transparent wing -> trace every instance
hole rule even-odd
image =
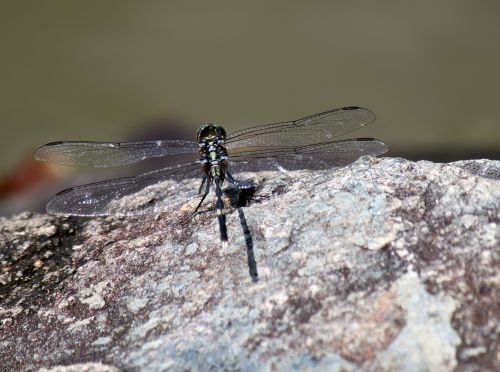
[[[377,156],[387,152],[388,146],[379,140],[368,138],[353,139],[316,144],[297,147],[261,149],[250,151],[242,151],[234,150],[229,155],[230,165],[229,170],[235,173],[245,171],[255,172],[261,170],[287,170],[310,169],[324,169],[336,166],[344,166],[353,162],[362,156],[367,155]]]
[[[355,130],[362,127],[376,119],[374,113],[367,109],[358,107],[344,107],[292,121],[256,126],[251,128],[240,130],[228,135],[225,142],[228,149],[233,149],[238,147],[275,146],[300,146],[324,142],[328,142],[337,137]]]
[[[53,214],[83,216],[105,216],[110,215],[123,216],[140,215],[172,210],[180,203],[186,202],[197,194],[199,183],[192,178],[200,178],[201,172],[200,163],[192,162],[157,170],[133,177],[123,178],[89,184],[70,188],[59,193],[52,198],[47,205],[47,211]]]
[[[198,149],[198,142],[180,140],[163,140],[159,141],[129,142],[122,143],[78,141],[60,142],[55,142],[47,144],[34,151],[34,158],[38,160],[68,165],[103,167],[117,166],[134,163],[142,160],[176,154],[196,153]]]

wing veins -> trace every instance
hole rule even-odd
[[[123,142],[68,141],[62,142],[53,142],[40,147],[34,153],[35,159],[54,163],[69,165],[76,165],[100,167],[117,166],[135,163],[145,159],[161,157],[177,154],[195,154],[198,148],[197,142],[181,140],[162,140],[160,141]]]
[[[307,144],[325,142],[356,130],[368,124],[374,120],[375,116],[370,110],[358,107],[347,107],[332,110],[291,121],[261,125],[237,131],[229,135],[225,141],[229,148],[255,146],[263,142],[267,145],[273,145],[288,141],[294,144]],[[301,137],[295,132],[302,132],[303,136]],[[291,133],[296,137],[286,136]]]
[[[131,195],[149,186],[171,179],[177,181],[188,178],[187,175],[199,169],[199,162],[192,162],[190,163],[184,163],[134,176],[102,181],[73,187],[62,191],[55,195],[49,202],[46,209],[49,213],[70,215],[87,216],[124,215],[140,214],[145,211],[139,213],[127,213],[126,209],[113,212],[108,206],[111,203],[116,203],[121,199]]]

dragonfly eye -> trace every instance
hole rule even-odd
[[[211,140],[216,139],[220,139],[224,140],[226,136],[226,132],[225,131],[222,127],[215,124],[208,124],[201,127],[198,132],[197,137],[198,142]]]

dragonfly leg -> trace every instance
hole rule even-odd
[[[198,193],[201,193],[201,190],[204,183],[206,182],[205,187],[205,191],[202,197],[195,210],[192,214],[193,217],[197,212],[198,211],[209,192],[210,188],[210,182],[207,178],[207,176],[205,176],[204,175],[203,180]]]
[[[198,194],[200,194],[204,184],[208,177],[205,175],[204,175],[198,191]]]
[[[228,245],[227,244],[228,239],[227,235],[226,218],[224,208],[224,204],[222,198],[221,181],[218,177],[214,179],[215,183],[216,203],[216,210],[219,223],[221,243],[223,247]]]
[[[233,177],[231,173],[226,170],[225,174],[228,181],[233,186],[238,189],[250,189],[255,187],[255,186],[254,182],[250,180],[248,181],[241,181],[237,180]]]

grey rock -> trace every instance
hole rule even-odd
[[[81,363],[83,364],[78,364],[67,366],[59,366],[48,369],[44,368],[40,368],[39,372],[117,372],[120,370],[112,366],[108,366],[101,363]]]
[[[235,208],[236,194],[231,192],[233,205],[226,203],[230,246],[221,249],[213,204],[207,202],[199,215],[189,218],[193,205],[191,201],[165,214],[135,218],[74,219],[27,213],[0,221],[0,358],[2,371],[65,367],[69,370],[213,370],[427,371],[471,371],[500,370],[499,328],[500,300],[500,162],[481,159],[444,164],[366,157],[347,167],[324,171],[270,172],[241,175],[256,180],[259,186],[246,207]],[[250,279],[247,266],[247,243],[240,224],[243,215],[251,233],[259,275],[257,283]],[[137,203],[149,200],[144,191]],[[90,362],[106,363],[94,367]]]

